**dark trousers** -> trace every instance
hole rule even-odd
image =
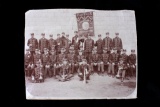
[[[85,56],[87,60],[87,64],[88,63],[90,62],[90,58],[92,54],[91,52],[85,52]]]

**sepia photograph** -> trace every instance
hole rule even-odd
[[[45,9],[43,10],[30,10],[25,13],[25,30],[24,34],[25,38],[24,55],[24,69],[25,75],[24,75],[26,91],[26,99],[30,100],[34,100],[38,99],[43,100],[58,100],[81,99],[133,99],[137,98],[137,82],[138,71],[137,66],[138,62],[137,57],[137,36],[136,27],[135,12],[132,10],[105,10],[83,9]]]

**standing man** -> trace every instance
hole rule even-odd
[[[114,52],[110,54],[109,61],[109,71],[108,72],[110,77],[111,74],[113,78],[114,78],[118,71],[118,66],[119,58],[119,54],[118,54],[116,49],[114,49],[113,48]]]
[[[62,41],[60,35],[61,34],[57,34],[56,44],[57,42],[55,49],[56,47],[56,55],[60,54],[61,53]]]
[[[103,52],[103,41],[101,37],[101,34],[98,35],[98,40],[96,41],[95,46],[97,46],[97,54],[101,55]]]
[[[39,48],[38,47],[38,41],[35,37],[34,39],[34,33],[31,33],[31,38],[29,39],[27,44],[29,47],[32,58],[34,53],[35,55],[35,49]]]
[[[66,33],[62,32],[61,41],[62,39],[62,46],[66,45],[65,44],[66,36],[65,38],[65,34]]]
[[[111,49],[112,51],[112,40],[109,36],[109,31],[108,33],[107,31],[106,36],[103,40],[103,47],[106,48],[107,48],[107,49],[109,52],[109,54]]]
[[[88,37],[85,41],[84,46],[85,50],[84,48],[85,52],[85,56],[87,59],[87,63],[89,63],[91,59],[90,58],[91,54],[92,56],[92,52],[94,45],[94,40],[90,38],[92,37],[89,35],[88,36]]]
[[[39,48],[42,54],[44,54],[44,48],[47,48],[48,50],[48,44],[49,44],[47,39],[45,37],[45,33],[40,34],[42,35],[42,37],[39,41]]]
[[[76,56],[78,54],[79,42],[78,36],[79,36],[77,31],[74,31],[75,36],[72,38],[72,45],[74,45],[75,52]]]
[[[55,45],[56,47],[56,40],[53,39],[53,35],[51,33],[50,35],[50,39],[48,40],[49,42],[49,50],[51,51],[52,46],[54,46]]]
[[[131,50],[131,53],[128,58],[129,66],[130,66],[129,70],[132,76],[134,76],[132,75],[136,76],[136,57],[135,50]]]
[[[118,54],[120,54],[121,49],[123,49],[122,41],[120,37],[119,39],[119,33],[115,33],[116,36],[113,40],[113,48],[115,48],[116,49]]]
[[[64,46],[66,50],[66,54],[70,53],[69,52],[69,48],[71,45],[71,40],[69,40],[69,33],[68,35],[67,33],[66,38],[64,41],[64,45],[62,46]]]

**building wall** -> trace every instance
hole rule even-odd
[[[28,48],[27,43],[27,42],[30,37],[30,33],[34,33],[36,38],[39,40],[41,37],[41,33],[45,33],[47,38],[49,39],[49,34],[53,34],[53,38],[57,39],[56,38],[58,33],[62,34],[60,33],[64,32],[67,34],[69,34],[70,38],[71,39],[74,34],[74,31],[77,30],[77,23],[75,15],[76,13],[81,12],[94,11],[94,23],[95,37],[93,37],[94,40],[98,40],[97,39],[98,34],[101,34],[103,39],[105,37],[105,33],[108,32],[110,33],[110,37],[113,38],[115,37],[115,32],[119,32],[119,36],[122,40],[124,49],[127,49],[127,54],[130,54],[130,49],[135,49],[137,53],[137,36],[136,31],[135,18],[134,11],[125,10],[117,11],[104,11],[84,9],[73,9],[75,10],[69,9],[66,10],[62,9],[52,9],[50,10],[31,10],[26,12],[25,31],[25,48]]]

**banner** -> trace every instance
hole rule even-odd
[[[76,13],[76,17],[77,21],[78,31],[79,35],[82,35],[80,36],[84,35],[85,35],[85,36],[89,34],[89,35],[94,36],[95,36],[94,33],[94,23],[93,16],[93,12],[85,12],[83,13]]]

